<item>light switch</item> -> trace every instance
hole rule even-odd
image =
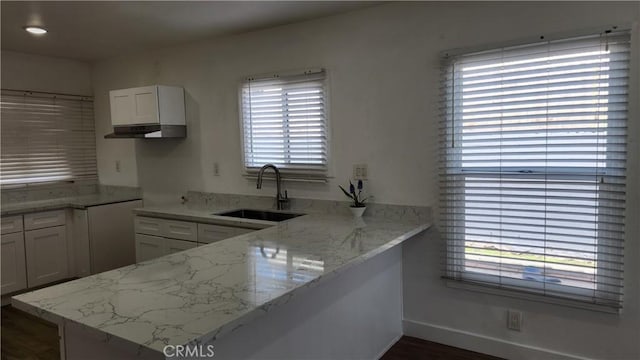
[[[368,175],[367,164],[354,164],[353,167],[353,179],[356,180],[367,180]]]

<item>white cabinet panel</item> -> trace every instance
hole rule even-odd
[[[142,234],[135,234],[136,262],[140,262],[156,258],[165,255],[166,251],[165,243],[165,239],[161,237]]]
[[[21,231],[16,233],[4,234],[1,238],[1,293],[2,295],[27,288],[27,283],[25,259],[24,235]]]
[[[34,213],[24,215],[24,226],[25,230],[30,230],[56,226],[63,225],[65,224],[65,210],[53,210],[55,211],[50,211]]]
[[[134,220],[133,209],[137,208],[142,206],[142,201],[138,200],[88,207],[88,220],[91,260],[91,274],[99,273],[135,263],[136,259]]]
[[[202,224],[198,224],[198,243],[205,244],[211,243],[222,240],[242,234],[254,231],[253,229],[249,229],[232,227],[216,225]]]
[[[72,220],[70,229],[71,233],[67,240],[71,242],[71,253],[74,258],[73,264],[75,266],[68,271],[71,277],[83,277],[91,275],[91,251],[89,235],[88,216],[86,209],[73,209],[71,217]]]
[[[169,239],[165,239],[166,241],[166,254],[171,254],[186,250],[197,247],[197,243],[195,242],[181,240]]]
[[[164,237],[176,239],[186,240],[196,242],[197,240],[197,224],[191,222],[168,220],[163,220],[163,230],[162,234]]]
[[[145,234],[149,235],[162,236],[163,226],[164,221],[161,219],[145,217],[138,216],[134,218],[135,229],[135,233]]]
[[[31,287],[42,285],[59,280],[65,279],[68,275],[67,249],[66,230],[65,226],[52,227],[28,231],[25,232],[25,243],[27,270],[27,278],[28,286]]]

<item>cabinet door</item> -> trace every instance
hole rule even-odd
[[[135,234],[136,262],[140,262],[160,257],[166,255],[165,246],[165,239],[161,237],[154,236],[142,234]]]
[[[4,234],[1,238],[1,293],[2,295],[24,289],[27,287],[25,260],[24,235],[23,232]]]
[[[171,239],[165,239],[166,241],[166,252],[167,254],[171,254],[179,252],[193,248],[197,246],[196,242],[187,241]]]
[[[203,224],[198,224],[198,243],[203,244],[207,244],[215,242],[246,233],[251,232],[256,230],[250,229],[215,225]]]
[[[121,90],[116,90],[110,91],[110,105],[112,125],[116,126],[119,125],[127,125],[133,123],[133,118],[132,118],[134,110],[133,98],[128,88]]]
[[[27,270],[27,282],[29,287],[33,287],[64,279],[68,276],[66,229],[65,225],[28,231],[25,232],[25,243]]]
[[[133,124],[155,124],[159,123],[158,97],[157,88],[156,86],[150,86],[144,87],[130,89],[133,100],[133,111],[132,118]]]

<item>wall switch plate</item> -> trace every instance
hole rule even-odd
[[[507,328],[511,330],[517,331],[521,331],[522,329],[522,312],[519,311],[509,310],[507,312]]]
[[[120,160],[116,160],[115,163],[115,169],[117,173],[121,172],[121,164]]]
[[[218,162],[214,162],[213,165],[213,170],[214,176],[218,176],[220,175],[219,168],[219,164]]]
[[[354,180],[367,180],[368,174],[367,164],[354,164],[353,167],[353,176],[352,176]]]

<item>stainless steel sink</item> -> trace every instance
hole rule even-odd
[[[305,215],[303,214],[285,213],[260,210],[245,209],[237,210],[215,214],[215,215],[233,217],[247,219],[262,220],[269,221],[278,222],[294,218],[300,216]]]

